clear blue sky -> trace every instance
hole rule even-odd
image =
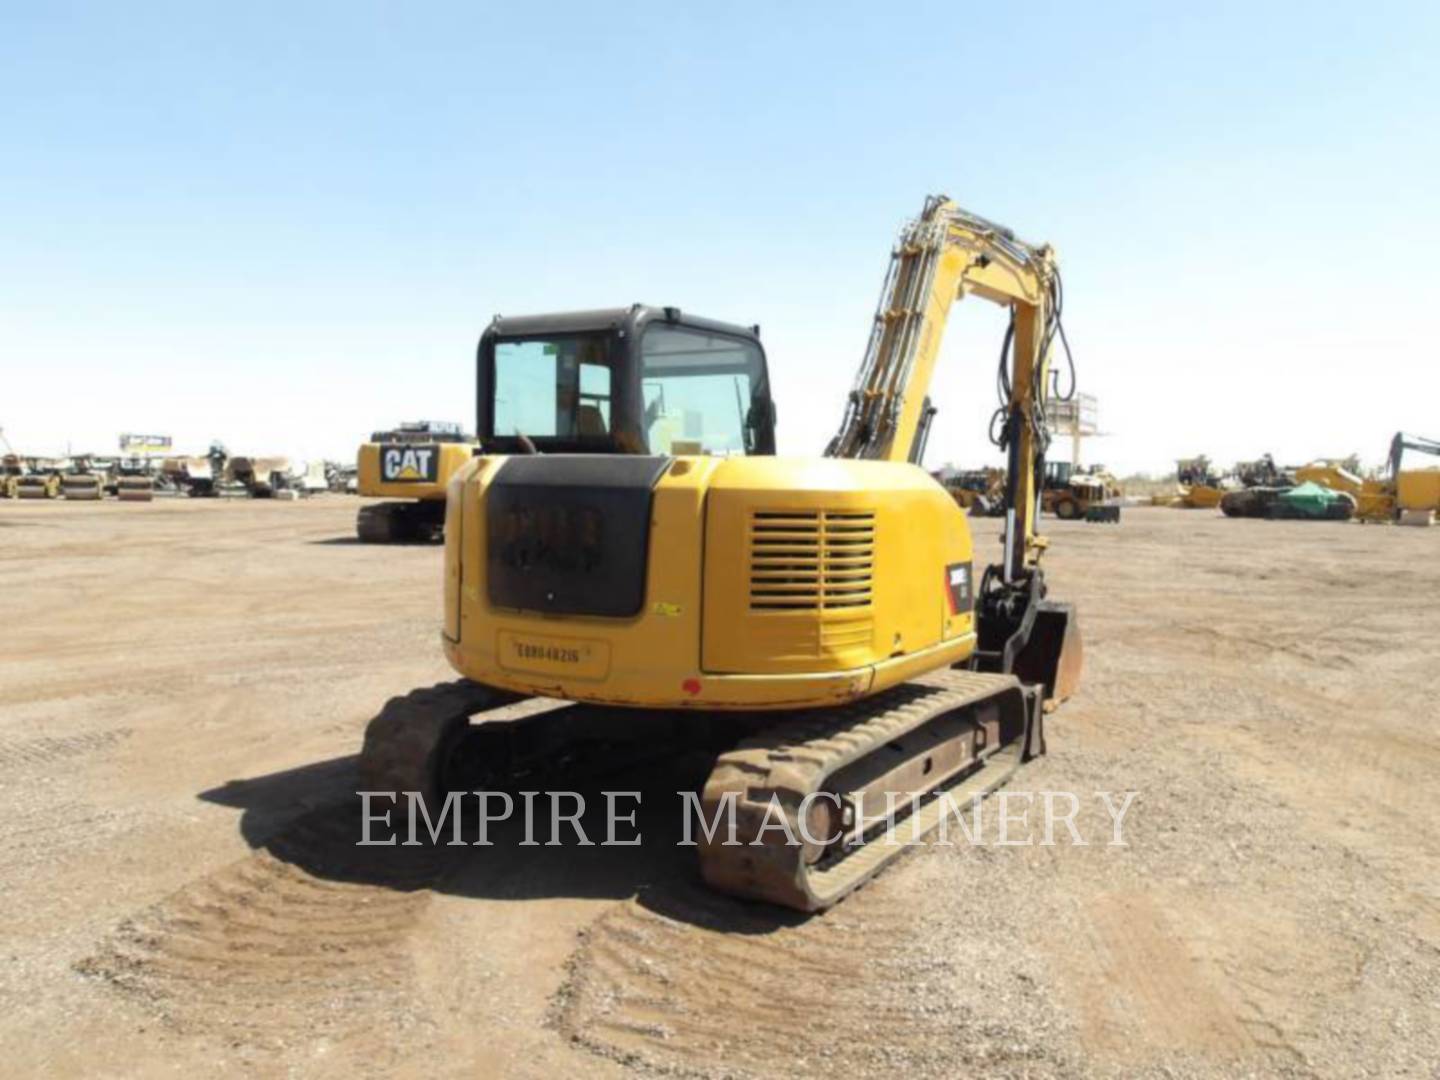
[[[1108,438],[1089,455],[1125,468],[1164,469],[1175,455],[1205,451],[1225,461],[1270,450],[1286,461],[1355,450],[1377,461],[1397,427],[1440,436],[1440,373],[1429,315],[1436,302],[1440,159],[1440,4],[506,4],[0,4],[0,425],[21,449],[110,448],[119,430],[159,430],[196,449],[215,436],[238,450],[346,457],[369,429],[416,417],[472,421],[473,343],[491,315],[651,301],[763,326],[779,400],[782,451],[817,452],[838,420],[895,231],[933,190],[1059,249],[1082,388],[1098,394]],[[943,409],[929,460],[984,461],[1000,315],[979,305],[956,313],[936,394]]]

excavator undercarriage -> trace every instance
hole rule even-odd
[[[960,669],[934,672],[845,706],[795,711],[700,715],[687,710],[630,712],[626,741],[647,743],[660,757],[702,742],[720,751],[699,795],[698,847],[701,877],[720,892],[809,912],[832,906],[904,853],[907,843],[927,836],[947,813],[954,815],[1005,784],[1023,763],[1044,752],[1044,689],[1017,677]],[[358,771],[360,792],[417,792],[432,814],[449,792],[511,789],[604,772],[604,753],[587,737],[616,715],[614,707],[549,702],[552,711],[538,718],[523,706],[537,702],[463,679],[393,699],[368,725]],[[402,799],[395,803],[396,822],[404,823],[409,805]]]
[[[433,542],[443,539],[444,501],[417,500],[413,502],[388,502],[364,506],[357,513],[356,527],[357,537],[362,543]]]

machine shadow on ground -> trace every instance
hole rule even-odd
[[[762,934],[805,921],[806,916],[713,893],[700,879],[696,848],[684,845],[686,804],[679,791],[700,792],[714,757],[703,747],[605,746],[601,764],[592,758],[562,763],[545,775],[485,786],[511,795],[515,809],[510,820],[491,822],[486,833],[491,846],[479,846],[478,799],[465,797],[460,846],[452,846],[448,824],[435,846],[420,827],[418,847],[402,844],[407,837],[375,822],[372,839],[397,838],[395,845],[361,846],[362,812],[355,755],[338,757],[250,779],[232,781],[197,795],[202,800],[242,811],[237,826],[248,844],[318,879],[408,891],[423,889],[477,899],[525,901],[552,898],[634,900],[642,906],[671,919],[727,933]],[[580,825],[591,845],[581,845],[572,826],[562,820],[555,845],[548,792],[575,792],[585,799]],[[637,845],[607,845],[607,793],[638,793],[639,797],[616,795],[615,839],[641,839]],[[523,791],[535,792],[530,836],[522,820]],[[567,798],[560,805],[561,814],[571,814],[573,801]],[[700,835],[692,819],[692,836]]]
[[[387,541],[383,544],[371,544],[363,542],[355,535],[343,535],[305,541],[310,546],[359,546],[384,548],[389,547],[408,547],[441,548],[441,544],[435,541],[426,539],[395,539]]]

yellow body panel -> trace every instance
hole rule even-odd
[[[1356,518],[1361,520],[1386,522],[1394,519],[1396,510],[1394,486],[1385,481],[1367,479],[1362,481],[1359,491],[1352,493],[1357,501]]]
[[[466,464],[471,460],[476,448],[473,443],[453,443],[383,444],[368,442],[361,445],[357,455],[357,492],[363,496],[425,500],[440,500],[445,499],[448,481]],[[422,451],[430,451],[436,454],[436,478],[432,481],[423,479],[388,481],[382,480],[381,463],[382,450],[386,447]]]
[[[1211,509],[1219,506],[1224,494],[1222,489],[1207,485],[1192,485],[1187,487],[1182,486],[1178,502],[1174,505],[1188,508]]]
[[[634,618],[544,614],[491,608],[485,578],[485,495],[503,458],[479,458],[451,480],[446,527],[445,648],[452,667],[473,680],[526,694],[639,707],[718,709],[796,708],[854,699],[970,656],[976,645],[971,606],[951,614],[950,572],[963,576],[973,596],[972,544],[965,516],[947,492],[919,467],[900,463],[803,458],[676,458],[654,487],[644,606]],[[791,576],[773,567],[800,566]]]
[[[1396,482],[1397,502],[1399,510],[1417,510],[1440,509],[1440,470],[1432,468],[1421,470],[1402,470],[1399,474]]]

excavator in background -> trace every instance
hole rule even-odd
[[[451,477],[446,505],[443,646],[461,681],[395,698],[368,725],[359,765],[362,790],[440,795],[464,767],[500,777],[525,773],[545,731],[581,732],[618,717],[644,739],[657,722],[691,732],[749,733],[717,759],[698,801],[707,821],[731,820],[699,844],[701,876],[721,891],[811,912],[835,904],[905,849],[879,840],[888,799],[907,834],[924,835],[939,822],[950,796],[962,805],[993,790],[1044,748],[1043,715],[1076,689],[1082,660],[1075,610],[1048,597],[1038,524],[1048,434],[1046,392],[1052,348],[1064,346],[1061,279],[1053,252],[934,196],[895,245],[861,366],[838,431],[821,458],[773,457],[775,412],[759,330],[696,317],[675,308],[639,307],[494,320],[477,350],[480,454]],[[927,397],[945,323],[955,302],[973,295],[1009,310],[991,436],[1009,459],[1001,550],[990,565],[974,549],[966,513],[919,464],[934,411]],[[549,700],[525,725],[496,710],[522,697]]]
[[[1336,460],[1321,460],[1293,469],[1278,469],[1268,454],[1255,463],[1239,463],[1235,471],[1246,487],[1226,493],[1221,504],[1222,512],[1231,517],[1305,517],[1338,520],[1354,518],[1364,522],[1398,522],[1429,525],[1440,508],[1440,469],[1403,469],[1407,450],[1440,456],[1440,441],[1400,433],[1393,436],[1383,477],[1362,478]]]
[[[1406,451],[1411,450],[1434,456],[1440,456],[1440,441],[1399,432],[1393,437],[1388,458],[1386,479],[1387,493],[1393,488],[1395,520],[1408,524],[1431,524],[1440,508],[1440,469],[1432,468],[1405,471],[1403,464]]]
[[[1403,467],[1407,450],[1440,457],[1440,441],[1397,432],[1391,440],[1384,476],[1363,479],[1333,462],[1318,462],[1295,470],[1296,480],[1314,482],[1350,495],[1357,503],[1356,517],[1367,522],[1400,522],[1414,524],[1429,524],[1440,509],[1440,468],[1408,469]]]
[[[360,447],[357,457],[358,494],[394,500],[360,507],[355,529],[360,542],[438,541],[443,536],[446,490],[450,478],[471,459],[478,447],[477,441],[462,432],[460,424],[429,421],[402,423],[395,429],[375,433]]]

